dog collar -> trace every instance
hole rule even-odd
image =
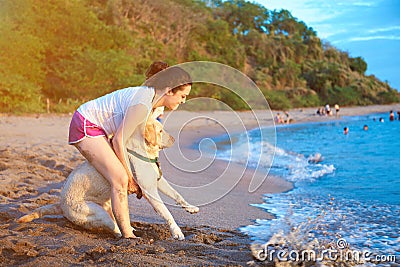
[[[156,163],[157,166],[159,171],[159,177],[157,178],[158,182],[161,178],[162,176],[162,173],[159,161],[158,162],[158,157],[157,157],[153,159],[146,157],[143,156],[139,154],[132,150],[128,149],[127,148],[128,153],[129,153],[134,156],[146,162],[152,163]]]
[[[141,155],[132,150],[128,149],[127,148],[128,153],[129,153],[134,156],[146,162],[155,163],[159,162],[158,161],[158,157],[157,157],[153,159],[149,158]]]

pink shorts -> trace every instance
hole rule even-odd
[[[104,130],[100,127],[86,119],[77,111],[76,111],[73,116],[70,124],[69,133],[69,139],[68,143],[70,144],[74,144],[79,142],[85,138],[86,137],[97,137],[106,136],[106,134]]]

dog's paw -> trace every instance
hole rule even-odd
[[[114,237],[118,239],[122,237],[122,235],[119,231],[119,233],[117,232],[115,232],[113,233]]]
[[[170,228],[171,234],[174,239],[180,240],[184,240],[185,238],[185,237],[180,228],[178,227],[180,226],[174,225],[176,226],[171,226]]]
[[[121,238],[122,236],[121,232],[118,227],[116,223],[115,222],[114,231],[113,229],[113,234],[115,238]]]
[[[189,204],[182,207],[188,212],[192,214],[197,213],[199,212],[199,208],[195,206]]]

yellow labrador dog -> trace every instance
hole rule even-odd
[[[38,208],[31,213],[19,218],[18,222],[28,222],[46,215],[62,215],[75,224],[89,230],[104,230],[112,233],[117,237],[122,237],[121,233],[114,218],[111,207],[111,189],[108,181],[100,175],[92,165],[86,161],[75,169],[68,177],[60,195],[60,202],[48,205]],[[131,168],[146,198],[158,214],[165,219],[169,226],[173,238],[180,240],[184,240],[184,235],[158,194],[158,190],[173,199],[187,211],[191,213],[197,213],[199,208],[188,203],[184,199],[176,190],[172,188],[162,175],[159,166],[158,159],[159,151],[163,148],[171,146],[175,140],[168,133],[163,130],[162,124],[153,118],[149,118],[144,129],[135,131],[129,139],[127,143],[128,156]]]

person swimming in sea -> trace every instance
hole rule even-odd
[[[395,116],[393,110],[391,110],[389,115],[389,119],[390,121],[394,121],[395,120]]]
[[[315,153],[314,155],[310,155],[307,159],[308,163],[312,163],[315,164],[323,161],[323,158],[321,154],[319,153]]]

